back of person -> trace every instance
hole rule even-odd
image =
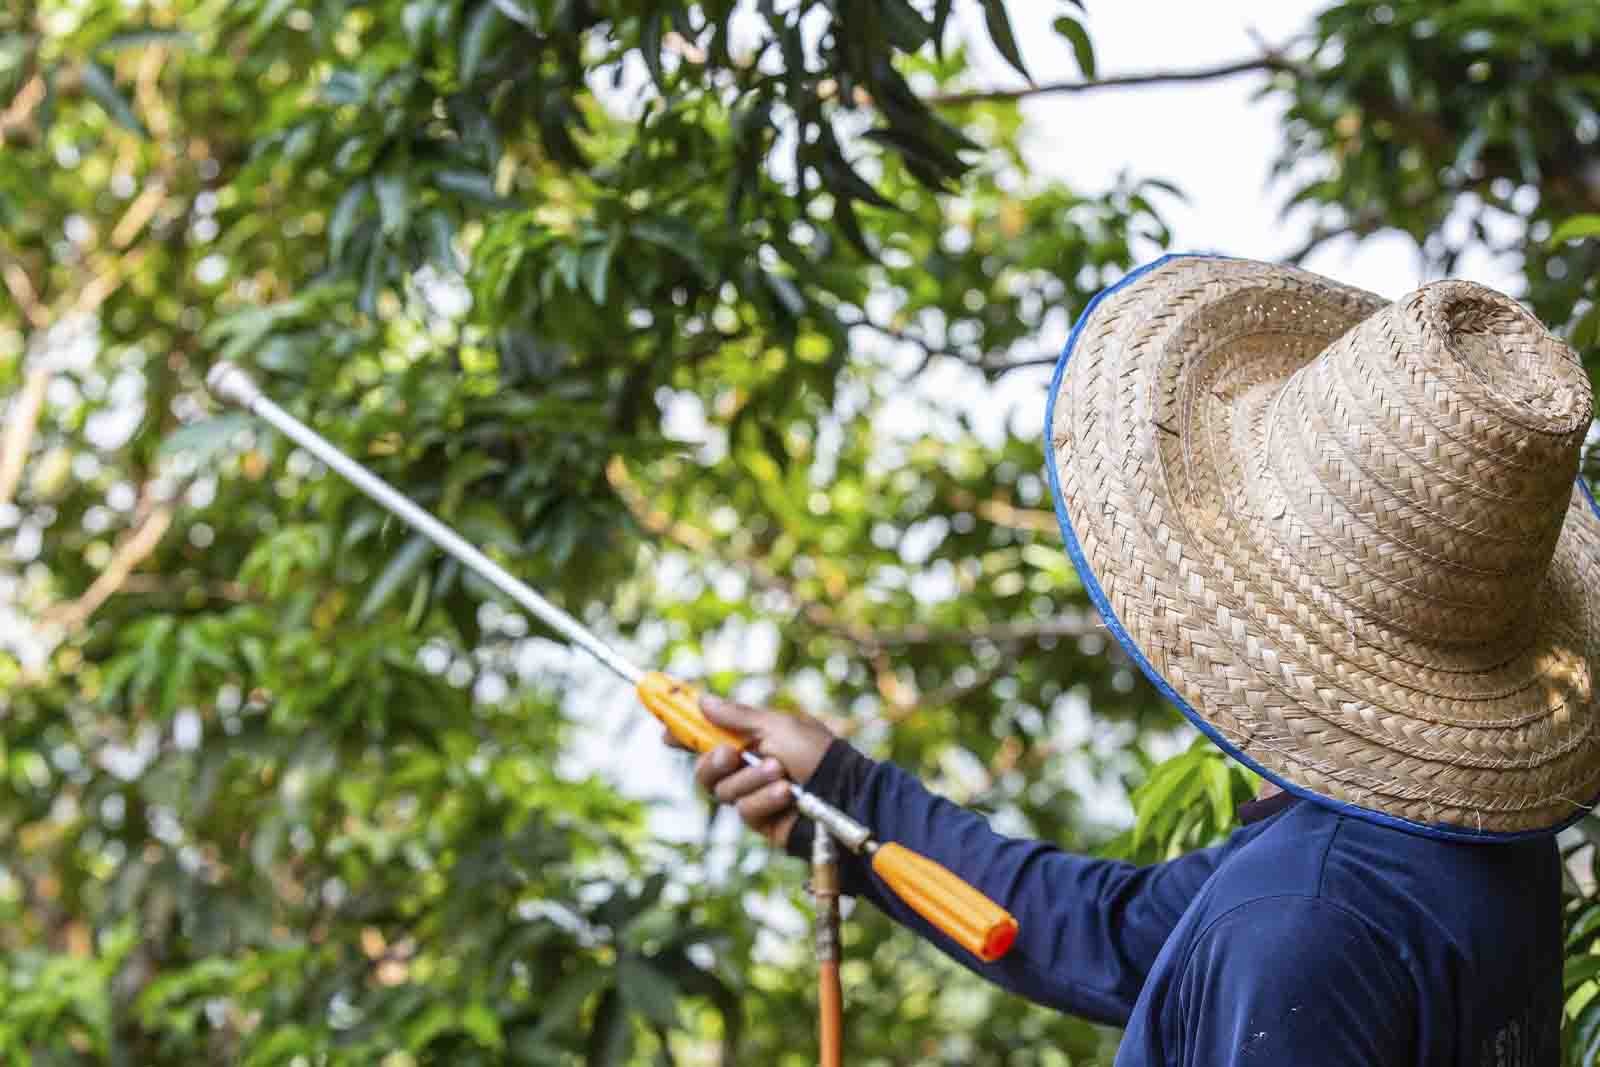
[[[1503,1067],[1547,1067],[1558,1062],[1562,989],[1561,858],[1553,836],[1506,843],[1470,844],[1421,837],[1343,815],[1324,879],[1327,894],[1390,926],[1400,958],[1418,989],[1436,991],[1419,1004],[1418,1063]]]
[[[1295,801],[1237,831],[1226,844],[1140,868],[995,834],[982,818],[931,795],[910,775],[773,712],[706,713],[854,818],[946,866],[1014,914],[1020,927],[1010,956],[986,963],[967,957],[878,884],[865,864],[842,863],[842,882],[1003,988],[1085,1018],[1126,1026],[1118,1067],[1347,1067],[1556,1067],[1562,1002],[1560,867],[1554,834],[1600,801],[1600,510],[1577,475],[1594,414],[1593,390],[1579,357],[1511,298],[1468,281],[1434,281],[1395,301],[1293,267],[1206,255],[1162,257],[1099,294],[1077,319],[1046,396],[1046,471],[1067,551],[1106,632],[1167,700],[1225,752]],[[702,760],[700,781],[775,840],[799,847],[789,792],[724,749]]]
[[[1266,1063],[1306,1062],[1304,1048],[1318,1046],[1317,1063],[1415,1064],[1419,1067],[1553,1067],[1559,1057],[1561,927],[1559,854],[1552,837],[1493,844],[1460,843],[1409,833],[1301,800],[1260,826],[1241,830],[1223,850],[1214,872],[1173,931],[1134,1010],[1119,1064],[1206,1063],[1236,1047],[1242,1060]],[[1324,985],[1314,1002],[1301,995]],[[1317,973],[1297,975],[1297,961]]]

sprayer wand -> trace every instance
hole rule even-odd
[[[214,395],[260,416],[370,497],[572,643],[579,646],[635,688],[642,703],[682,746],[703,753],[725,743],[739,751],[747,764],[758,765],[761,759],[748,749],[749,740],[715,726],[702,714],[699,690],[661,672],[643,670],[441,522],[269,399],[246,372],[225,360],[211,367],[206,383]],[[874,872],[913,910],[981,961],[991,961],[1006,953],[1015,939],[1018,924],[1010,914],[941,865],[894,842],[877,842],[867,827],[793,782],[788,784],[798,809],[852,852],[868,856]]]

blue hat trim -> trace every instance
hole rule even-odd
[[[1363,808],[1355,804],[1326,797],[1269,771],[1232,744],[1175,691],[1144,654],[1114,612],[1096,576],[1090,568],[1064,504],[1051,438],[1056,400],[1067,365],[1082,330],[1102,300],[1169,261],[1184,258],[1236,259],[1211,253],[1172,253],[1140,266],[1098,294],[1089,302],[1074,324],[1054,371],[1047,400],[1044,431],[1047,474],[1055,511],[1068,553],[1091,600],[1108,630],[1163,697],[1172,703],[1195,727],[1232,758],[1293,795],[1366,821],[1438,839],[1479,843],[1500,843],[1549,836],[1575,823],[1600,801],[1600,797],[1555,826],[1539,830],[1505,831],[1474,830],[1452,825],[1424,823]],[[1576,481],[1598,518],[1600,507],[1581,475]]]

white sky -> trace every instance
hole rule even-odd
[[[1278,259],[1307,238],[1304,222],[1286,226],[1278,215],[1285,191],[1268,189],[1268,173],[1279,147],[1277,104],[1250,100],[1265,83],[1265,75],[1247,75],[1210,83],[1118,89],[1034,98],[1025,103],[1028,155],[1039,170],[1085,190],[1105,187],[1119,171],[1173,179],[1189,197],[1189,203],[1167,211],[1177,250],[1207,250],[1253,258]],[[1102,75],[1201,68],[1258,55],[1255,38],[1280,47],[1305,30],[1327,0],[1240,0],[1227,4],[1194,3],[1183,0],[1148,0],[1144,2],[1090,3],[1086,20]],[[1426,280],[1409,242],[1393,235],[1361,242],[1340,241],[1310,257],[1305,267],[1395,298]],[[1077,77],[1069,46],[1049,28],[1057,3],[1012,3],[1025,59],[1036,80],[1051,81]],[[1517,288],[1516,264],[1497,264],[1482,256],[1463,258],[1457,274],[1500,288]],[[994,56],[985,63],[999,81],[1007,76],[1003,62]]]
[[[1173,233],[1172,251],[1208,251],[1274,261],[1298,248],[1309,237],[1309,219],[1280,217],[1288,190],[1270,185],[1270,170],[1280,146],[1278,101],[1251,99],[1267,82],[1263,73],[1207,82],[1037,96],[1024,101],[1024,151],[1039,176],[1050,176],[1086,193],[1110,187],[1119,174],[1170,180],[1188,197],[1184,204],[1162,196],[1157,203]],[[1259,40],[1280,48],[1305,31],[1328,0],[1240,0],[1225,4],[1154,0],[1089,3],[1086,21],[1101,76],[1205,68],[1260,55]],[[1301,264],[1308,269],[1381,294],[1398,297],[1428,280],[1412,242],[1397,234],[1381,234],[1361,242],[1349,238],[1330,242]],[[1065,3],[1028,0],[1009,4],[1025,62],[1038,83],[1075,80],[1079,75],[1069,44],[1050,28]],[[988,427],[997,434],[1006,418],[1013,432],[1040,432],[1048,372],[1010,374],[990,401]],[[1516,263],[1497,262],[1480,252],[1462,256],[1456,275],[1514,293],[1521,291]],[[987,45],[973,58],[988,85],[1021,86],[1021,78]],[[978,8],[959,8],[970,38],[987,42]],[[1056,352],[1065,341],[1064,333],[1039,338],[1038,351]],[[953,380],[929,385],[945,396],[962,394]],[[1139,262],[1161,254],[1153,245],[1137,251]]]

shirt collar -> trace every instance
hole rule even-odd
[[[1265,799],[1255,799],[1236,806],[1236,815],[1241,825],[1249,825],[1263,820],[1277,814],[1298,802],[1299,797],[1285,790]]]

